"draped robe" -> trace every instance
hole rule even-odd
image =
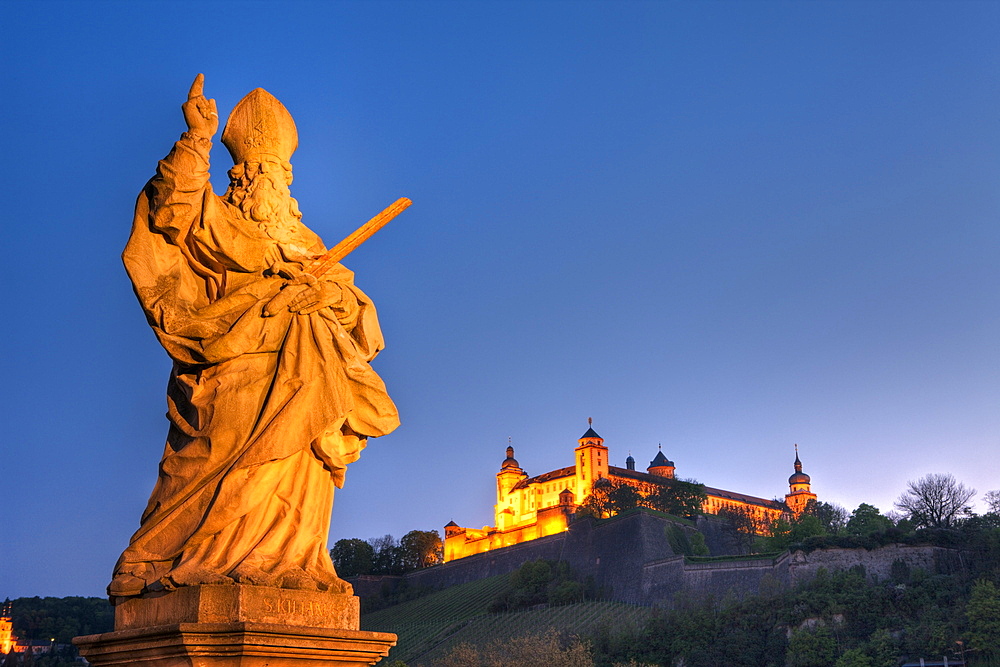
[[[346,465],[357,459],[368,438],[387,434],[398,426],[398,412],[369,363],[384,346],[375,311],[369,298],[353,284],[353,274],[341,265],[322,279],[335,281],[356,306],[348,316],[327,307],[307,315],[287,311],[265,318],[262,308],[285,281],[268,273],[268,259],[278,256],[300,265],[326,251],[318,236],[296,221],[280,240],[212,192],[208,172],[210,141],[185,132],[139,196],[132,233],[122,258],[148,321],[173,363],[167,389],[169,430],[158,479],[138,529],[117,564],[109,594],[121,596],[202,583],[238,582],[315,590],[350,591],[336,575],[326,547],[334,487],[342,486]]]

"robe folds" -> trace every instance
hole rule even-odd
[[[266,318],[262,309],[286,281],[268,272],[274,256],[300,266],[326,250],[319,238],[299,222],[279,241],[213,192],[208,177],[209,140],[184,134],[139,196],[131,236],[122,257],[147,320],[174,363],[167,388],[169,430],[158,479],[138,529],[118,562],[108,593],[117,597],[199,583],[239,582],[316,590],[349,590],[336,576],[326,548],[334,488],[342,486],[346,465],[356,460],[368,437],[383,436],[399,426],[398,413],[383,384],[369,364],[384,344],[371,300],[353,284],[353,274],[341,265],[322,279],[336,282],[355,308],[338,312],[329,307],[304,316],[287,310]]]

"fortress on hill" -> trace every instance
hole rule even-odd
[[[521,543],[566,531],[576,512],[596,486],[626,483],[644,495],[654,492],[658,486],[672,483],[675,479],[675,465],[659,450],[644,472],[636,471],[633,457],[628,455],[625,469],[610,465],[609,448],[591,426],[578,440],[573,465],[530,477],[514,458],[514,449],[509,445],[497,477],[497,502],[495,506],[495,525],[477,529],[461,527],[451,521],[445,527],[444,562]],[[706,486],[702,512],[713,515],[728,509],[741,509],[768,523],[782,517],[798,516],[809,502],[818,498],[811,490],[811,479],[804,473],[796,450],[793,474],[788,478],[789,490],[784,501],[766,499]]]

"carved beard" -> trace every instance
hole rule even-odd
[[[282,227],[301,220],[302,215],[295,200],[291,195],[283,173],[278,174],[258,172],[248,183],[245,177],[233,180],[225,196],[225,200],[239,208],[246,218],[260,224],[264,228],[275,226]]]

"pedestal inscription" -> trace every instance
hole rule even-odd
[[[324,593],[267,587],[223,584],[186,587],[156,595],[127,599],[116,606],[115,631],[137,628],[187,623],[255,622],[321,628],[359,629],[359,599],[352,595]]]

